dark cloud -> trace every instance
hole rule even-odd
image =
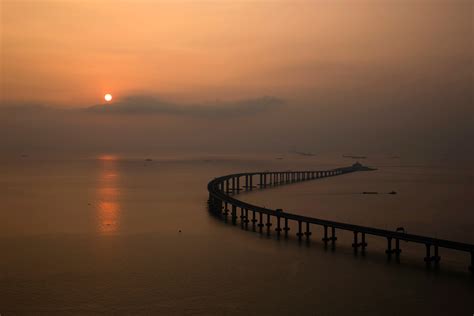
[[[146,95],[131,95],[111,104],[103,104],[95,105],[85,109],[85,111],[89,112],[105,114],[133,114],[137,115],[146,114],[160,114],[197,117],[229,116],[240,116],[251,115],[272,110],[285,104],[283,100],[275,97],[267,96],[258,98],[241,100],[230,102],[217,102],[210,103],[183,105],[163,100],[154,96]]]

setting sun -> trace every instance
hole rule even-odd
[[[105,94],[104,98],[106,102],[110,102],[112,99],[112,95],[110,94]]]

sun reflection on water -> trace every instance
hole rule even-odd
[[[109,235],[117,233],[119,228],[120,205],[119,203],[120,191],[118,181],[119,183],[119,174],[117,165],[118,161],[118,157],[114,155],[102,155],[97,158],[100,164],[100,170],[97,182],[98,183],[96,191],[97,193],[97,212],[98,232],[103,235]]]

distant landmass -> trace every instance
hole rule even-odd
[[[368,158],[366,156],[352,155],[344,155],[341,157],[345,158],[358,159],[364,159]]]

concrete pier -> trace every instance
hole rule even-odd
[[[260,211],[259,213],[259,223],[258,225],[260,233],[262,233],[263,225],[264,227],[263,220],[263,215]]]
[[[276,220],[277,226],[275,230],[276,231],[278,236],[280,236],[281,232],[282,231],[280,221],[281,223],[281,217],[277,215],[277,222]]]
[[[288,218],[285,217],[284,223],[285,223],[284,229],[283,229],[285,233],[285,237],[288,237],[288,233],[290,229],[288,223]]]
[[[296,234],[299,240],[301,240],[303,235],[302,230],[302,221],[298,221],[298,233]]]
[[[312,233],[311,234],[310,227],[310,223],[308,222],[306,222],[306,230],[304,234],[305,235],[307,240],[309,240],[310,237]]]
[[[270,217],[270,214],[267,214],[267,223],[265,224],[267,227],[267,235],[270,235],[270,229],[272,225]]]

